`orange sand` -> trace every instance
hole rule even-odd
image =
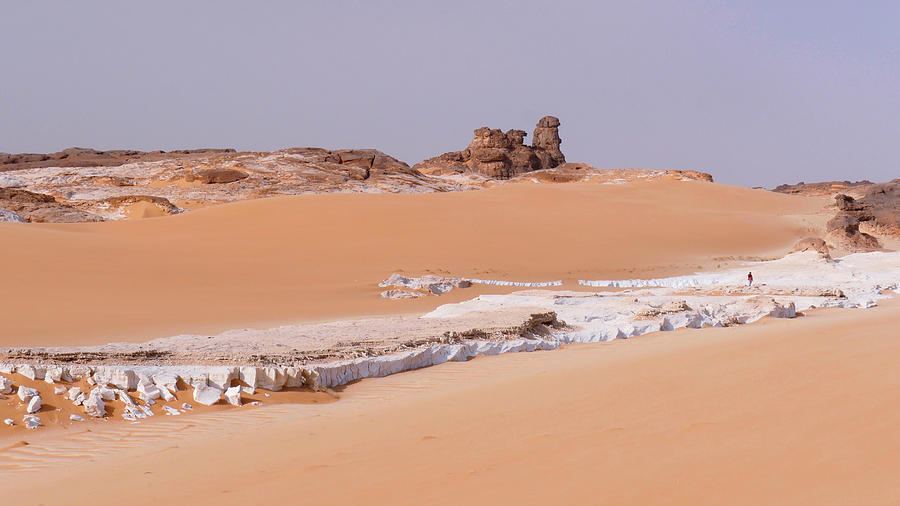
[[[900,466],[900,412],[898,408],[900,343],[896,336],[900,301],[891,301],[879,308],[817,311],[797,320],[769,320],[745,327],[678,331],[605,344],[573,346],[558,351],[514,354],[440,366],[351,385],[338,403],[320,406],[284,406],[192,417],[190,422],[169,419],[149,427],[119,425],[102,434],[33,434],[26,445],[3,450],[0,481],[7,504],[28,504],[181,503],[252,504],[296,502],[350,504],[896,504],[900,499],[895,477]]]
[[[0,274],[4,287],[0,296],[0,346],[92,344],[126,340],[139,341],[183,333],[219,332],[234,327],[264,326],[341,317],[424,311],[437,305],[471,298],[479,293],[510,291],[506,289],[476,287],[422,300],[400,301],[380,299],[377,283],[396,271],[527,281],[573,280],[681,274],[721,263],[717,255],[781,255],[808,230],[790,215],[814,214],[826,201],[708,183],[662,181],[624,185],[576,184],[508,184],[481,191],[434,194],[325,194],[255,200],[206,208],[170,217],[91,224],[41,225],[0,224]]]

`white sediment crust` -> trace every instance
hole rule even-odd
[[[564,281],[559,280],[544,282],[521,282],[515,281],[493,280],[470,278],[466,278],[469,282],[473,283],[500,286],[525,287],[541,287],[562,286]]]
[[[812,253],[796,253],[779,260],[755,263],[748,267],[719,274],[701,274],[656,280],[629,280],[630,286],[649,286],[655,282],[658,288],[596,293],[584,292],[527,291],[505,295],[483,295],[462,303],[442,305],[422,318],[436,319],[454,317],[472,312],[483,313],[516,307],[555,312],[568,326],[543,336],[508,340],[467,340],[453,344],[437,344],[396,353],[297,366],[212,366],[60,365],[44,366],[20,363],[0,363],[0,371],[14,371],[39,379],[52,370],[51,378],[88,377],[99,383],[82,402],[88,416],[105,416],[104,399],[109,400],[114,391],[126,405],[125,418],[133,421],[148,416],[144,406],[136,407],[125,392],[137,389],[149,400],[159,395],[169,401],[180,383],[193,388],[195,401],[205,404],[217,403],[227,391],[227,401],[238,405],[241,392],[258,389],[276,391],[286,387],[332,388],[360,379],[378,377],[452,361],[464,361],[476,356],[524,351],[551,350],[573,342],[599,342],[682,328],[719,327],[749,323],[764,317],[793,318],[800,311],[815,307],[873,307],[887,289],[897,291],[900,277],[900,253],[859,253],[830,262]],[[746,270],[753,270],[758,285],[745,287]],[[31,389],[19,387],[20,399],[30,399]],[[73,388],[68,397],[84,395]],[[530,284],[521,286],[552,286],[558,282],[550,284]]]

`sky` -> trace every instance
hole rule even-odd
[[[900,2],[890,1],[568,1],[259,1],[175,1],[131,2],[83,1],[3,2],[0,41],[0,152],[53,152],[70,146],[151,150],[208,147],[266,150],[297,146],[376,148],[412,164],[428,157],[466,147],[478,126],[532,131],[537,120],[547,114],[559,116],[566,159],[603,168],[695,169],[712,173],[718,182],[747,186],[848,179],[881,181],[900,178]]]

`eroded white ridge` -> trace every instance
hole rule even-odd
[[[661,280],[663,287],[598,293],[559,291],[513,293],[508,295],[483,295],[468,301],[440,306],[422,318],[456,317],[472,312],[502,311],[511,308],[552,311],[568,326],[551,332],[510,340],[466,340],[452,344],[436,344],[396,353],[298,366],[158,366],[0,363],[0,373],[14,373],[51,382],[88,378],[89,384],[98,385],[86,400],[83,393],[69,390],[68,397],[77,404],[108,397],[103,394],[136,390],[152,399],[158,391],[163,398],[180,389],[193,389],[200,403],[221,403],[223,393],[241,384],[242,388],[275,391],[288,387],[333,388],[359,379],[379,377],[452,361],[465,361],[475,356],[524,351],[549,350],[574,342],[597,342],[683,328],[718,327],[749,323],[764,317],[791,318],[801,311],[816,307],[871,307],[890,290],[897,291],[900,277],[900,253],[869,253],[852,255],[833,261],[822,259],[814,254],[800,253],[770,262],[761,262],[720,274],[701,274]],[[758,286],[746,287],[743,278],[746,269],[753,270]],[[649,280],[630,280],[634,286],[644,286]],[[685,292],[684,288],[697,286],[705,288]],[[140,417],[138,410],[132,410],[135,417]]]
[[[515,281],[493,280],[470,278],[466,278],[466,280],[472,283],[500,286],[525,287],[541,287],[562,286],[564,281],[559,280],[544,282],[519,282]]]
[[[900,273],[900,252],[876,252],[852,254],[835,260],[824,259],[816,252],[800,252],[791,254],[777,260],[749,263],[742,267],[718,273],[699,273],[691,275],[651,279],[601,280],[580,280],[579,285],[596,287],[643,288],[651,287],[672,288],[680,289],[699,287],[730,287],[746,285],[748,272],[753,272],[755,285],[764,284],[770,287],[793,288],[817,288],[830,287],[842,290],[846,293],[869,292],[876,290],[897,290]]]

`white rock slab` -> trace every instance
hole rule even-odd
[[[210,386],[197,385],[194,389],[193,395],[194,401],[204,405],[210,406],[218,402],[222,397],[223,391],[216,387]]]
[[[26,408],[26,412],[30,414],[38,412],[42,406],[42,400],[40,395],[36,395],[31,397]]]
[[[18,389],[17,394],[19,398],[22,402],[29,402],[31,398],[39,395],[39,392],[35,389],[21,385],[20,385]]]
[[[13,387],[13,381],[5,377],[0,376],[0,394],[8,394],[12,393]]]
[[[99,418],[106,416],[105,404],[102,398],[99,394],[94,395],[95,390],[91,392],[93,393],[86,399],[82,403],[86,414],[90,416]]]
[[[241,406],[242,404],[241,398],[242,388],[241,386],[235,386],[227,389],[224,394],[226,401],[230,404],[234,406]]]

